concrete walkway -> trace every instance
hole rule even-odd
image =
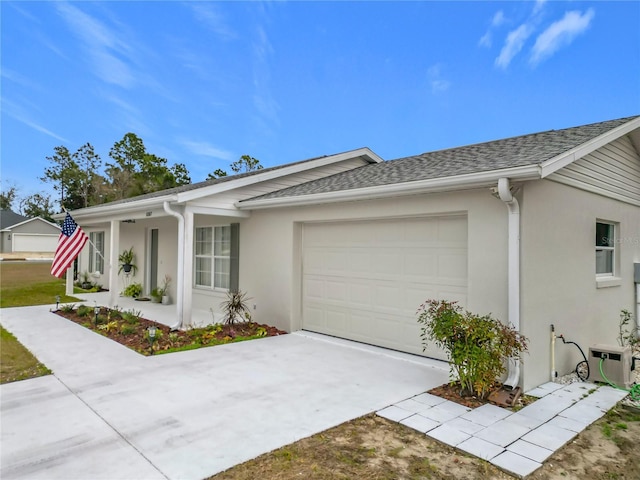
[[[0,475],[1,479],[202,479],[259,455],[344,422],[415,396],[448,380],[447,364],[316,335],[294,334],[153,357],[143,357],[125,347],[49,312],[49,306],[0,309],[0,322],[53,371],[54,375],[0,386],[1,442]]]

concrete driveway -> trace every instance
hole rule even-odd
[[[447,381],[447,364],[312,334],[299,333],[148,358],[49,312],[49,306],[1,309],[0,322],[53,371],[54,375],[1,386],[1,479],[202,479],[259,455],[422,392]]]

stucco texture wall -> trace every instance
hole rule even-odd
[[[453,193],[421,195],[288,208],[257,210],[251,212],[251,217],[242,221],[240,229],[240,288],[248,293],[256,307],[254,317],[257,321],[270,323],[289,331],[301,329],[301,256],[303,223],[310,222],[369,219],[429,215],[446,215],[452,213],[466,213],[468,220],[468,282],[467,309],[481,314],[490,313],[502,320],[507,319],[507,209],[501,201],[493,197],[488,189]]]
[[[551,324],[555,325],[557,335],[564,334],[566,339],[577,342],[587,354],[589,346],[598,343],[616,345],[620,309],[634,310],[633,262],[640,262],[640,208],[624,203],[550,181],[543,180],[528,183],[524,186],[522,196],[521,253],[521,326],[523,334],[529,339],[529,355],[525,355],[523,380],[525,390],[551,379]],[[595,268],[595,229],[596,219],[619,222],[618,252],[620,284],[604,288],[597,288]],[[562,344],[559,339],[556,345],[556,369],[559,375],[570,373],[582,358],[575,346]]]

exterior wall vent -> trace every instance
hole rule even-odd
[[[602,382],[607,383],[607,379],[619,387],[630,388],[632,384],[631,378],[632,352],[629,346],[622,347],[597,344],[589,348],[589,355],[588,359],[590,374],[590,380],[597,382]],[[602,359],[602,372],[606,378],[603,378],[600,371],[600,363]]]

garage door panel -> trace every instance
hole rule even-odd
[[[462,278],[466,280],[467,276],[467,256],[458,252],[451,252],[438,255],[438,277],[451,278]]]
[[[54,252],[56,248],[59,237],[59,235],[53,234],[36,234],[14,233],[12,243],[12,252]]]
[[[459,217],[450,217],[448,218],[444,217],[439,219],[438,224],[438,240],[449,244],[456,243],[467,246],[467,221],[461,222]]]
[[[419,325],[416,320],[416,309],[430,298],[459,301],[465,307],[467,287],[467,217],[457,216],[450,218],[437,217],[305,225],[303,236],[303,293],[303,328],[309,330],[408,352],[444,359],[446,353],[432,345],[423,354]]]

